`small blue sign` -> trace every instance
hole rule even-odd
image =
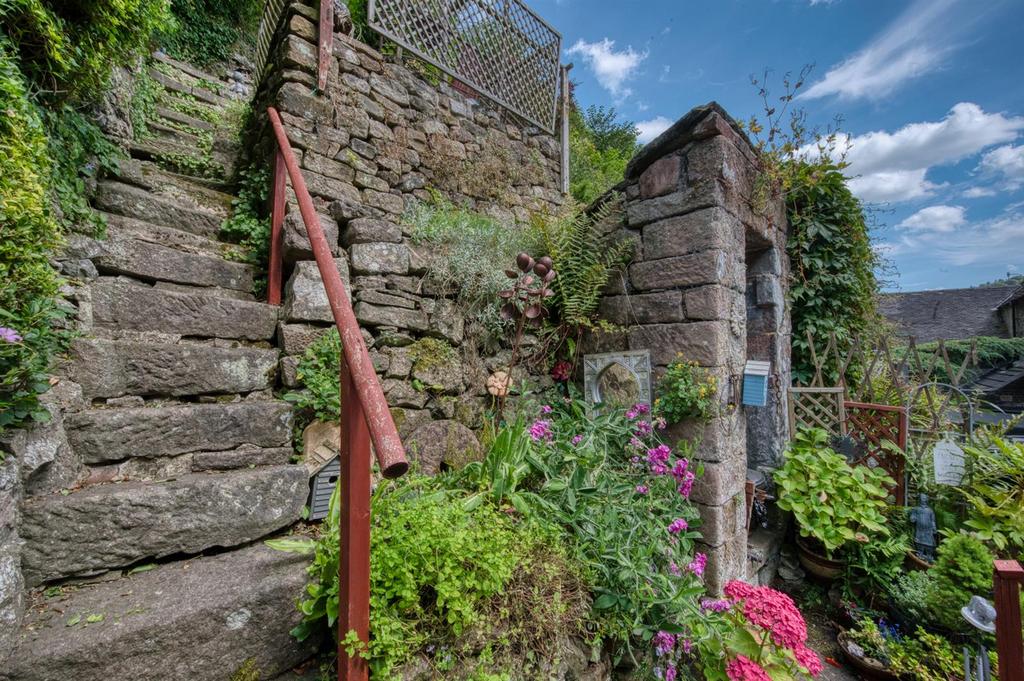
[[[748,361],[745,366],[743,379],[741,403],[746,406],[765,407],[767,403],[768,389],[768,381],[770,373],[770,362],[756,361]]]

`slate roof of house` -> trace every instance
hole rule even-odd
[[[1011,304],[1024,297],[1024,284],[1022,284],[1004,300],[998,305],[999,309]]]
[[[879,311],[896,326],[900,335],[913,336],[919,343],[942,339],[950,340],[984,336],[1007,337],[1008,332],[997,310],[1013,298],[1022,288],[1018,286],[997,287],[936,290],[910,293],[882,294],[879,303]]]

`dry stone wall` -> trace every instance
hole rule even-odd
[[[606,225],[636,244],[634,261],[611,284],[602,302],[602,315],[626,330],[589,339],[591,351],[650,350],[656,376],[678,356],[697,362],[717,378],[719,413],[706,424],[687,422],[670,426],[669,441],[685,438],[698,442],[696,454],[706,470],[693,489],[692,498],[701,510],[703,540],[709,557],[707,580],[710,589],[718,591],[727,579],[747,576],[745,485],[748,466],[770,463],[757,457],[768,450],[772,461],[785,440],[785,394],[774,388],[767,408],[738,406],[740,381],[746,359],[772,360],[774,386],[789,384],[788,317],[785,313],[786,220],[780,203],[757,207],[752,200],[757,172],[753,148],[724,111],[715,103],[694,109],[644,149],[632,161],[620,186],[621,208]]]
[[[317,12],[297,2],[285,11],[272,62],[258,96],[258,110],[269,103],[278,109],[334,254],[337,269],[352,292],[355,314],[361,326],[402,437],[436,420],[445,422],[411,442],[451,443],[436,447],[419,446],[423,469],[434,470],[442,458],[472,442],[465,429],[476,427],[487,404],[486,380],[490,372],[508,362],[504,352],[484,357],[470,341],[478,335],[447,291],[441,291],[424,277],[430,253],[414,242],[401,216],[416,202],[431,200],[434,191],[456,204],[489,215],[513,229],[536,211],[555,211],[561,203],[558,139],[485,101],[469,98],[442,81],[438,82],[342,33],[336,33],[327,89],[315,92],[317,60]],[[287,387],[296,386],[295,369],[303,352],[330,325],[332,317],[294,199],[290,193],[284,240],[287,278],[283,313],[277,336],[284,353],[280,372]]]

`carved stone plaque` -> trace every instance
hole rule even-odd
[[[630,406],[637,403],[651,405],[651,367],[649,350],[596,354],[584,356],[584,391],[587,401],[596,405],[605,404],[621,406]]]
[[[961,484],[965,469],[965,457],[964,452],[958,443],[951,438],[951,436],[947,435],[935,445],[932,452],[935,481],[938,484],[957,486]]]

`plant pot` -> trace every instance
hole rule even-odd
[[[879,681],[899,681],[900,677],[892,672],[881,662],[872,658],[860,657],[851,652],[850,643],[845,632],[840,632],[837,638],[838,643],[845,657],[850,663],[854,667],[865,677]]]
[[[845,562],[828,558],[817,553],[807,544],[805,539],[798,535],[796,541],[800,561],[804,568],[812,575],[824,581],[833,581],[843,574],[845,567]]]
[[[930,570],[931,564],[921,558],[912,550],[907,550],[906,557],[904,564],[908,570],[923,571]]]

